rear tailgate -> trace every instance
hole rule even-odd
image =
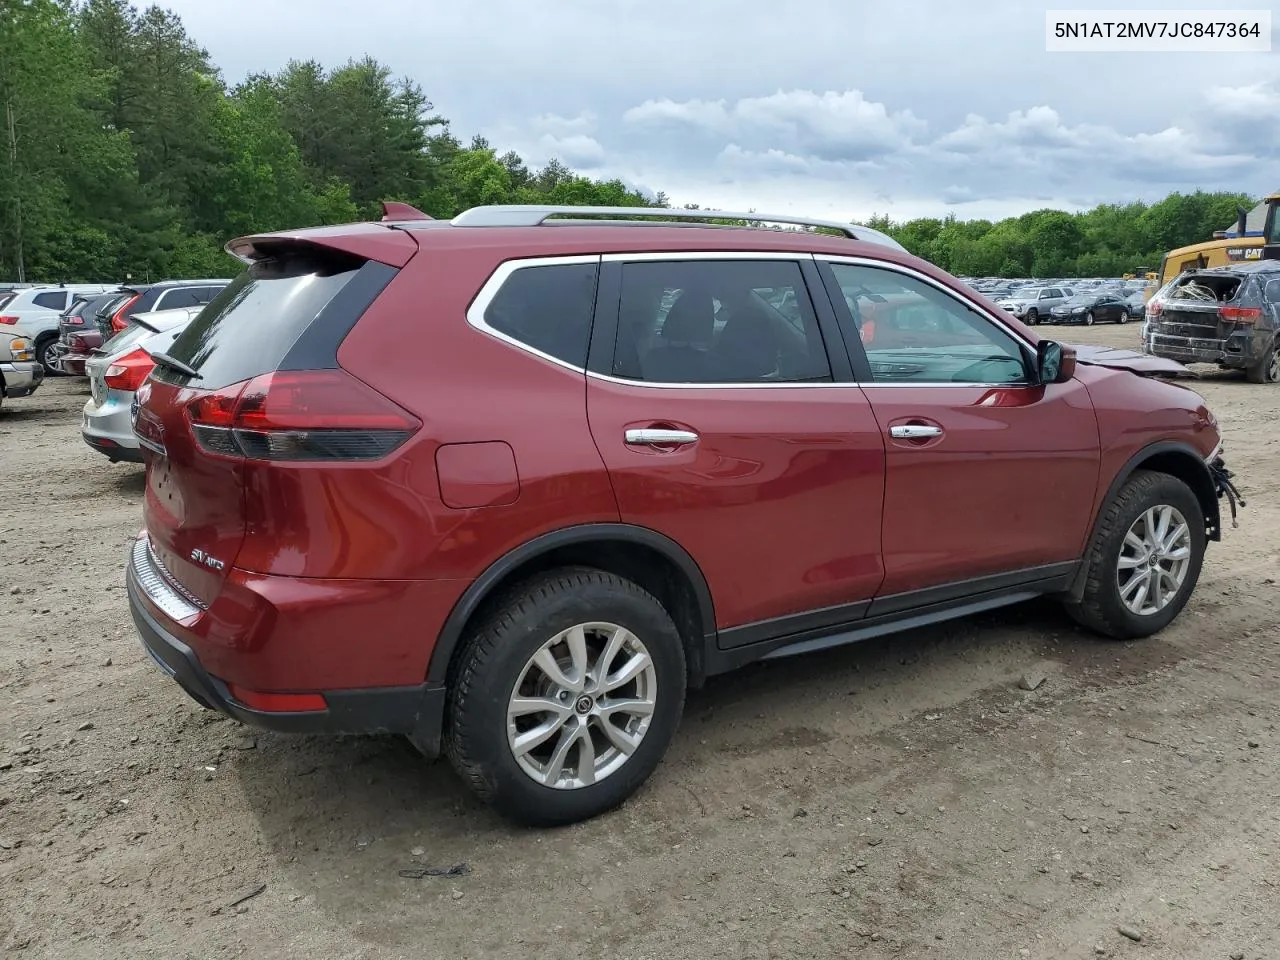
[[[244,542],[248,516],[246,498],[262,494],[245,488],[250,479],[245,459],[229,440],[230,431],[214,425],[230,417],[248,381],[263,375],[325,359],[323,341],[335,330],[335,314],[359,314],[396,271],[381,263],[314,243],[273,242],[269,257],[254,263],[196,316],[165,353],[156,355],[157,367],[139,393],[135,428],[148,463],[144,519],[155,556],[175,581],[205,605],[216,597]],[[416,251],[416,243],[402,232],[395,232]]]

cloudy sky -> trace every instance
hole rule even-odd
[[[1011,0],[793,0],[557,0],[553,3],[506,0],[167,0],[234,83],[250,71],[275,70],[294,57],[333,65],[367,53],[417,80],[463,141],[476,132],[540,165],[553,155],[580,172],[664,191],[677,203],[852,219],[885,212],[896,219],[953,212],[960,217],[998,217],[1044,206],[1078,209],[1103,202],[1158,198],[1173,190],[1236,189],[1258,195],[1280,187],[1280,36],[1269,53],[1046,53],[1045,6]],[[1162,0],[1160,8],[1196,9],[1213,5]],[[1235,0],[1233,8],[1267,8],[1260,0]],[[1142,6],[1093,0],[1092,9]]]

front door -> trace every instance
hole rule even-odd
[[[885,577],[880,598],[972,581],[975,591],[998,575],[1035,577],[1038,570],[1078,559],[1081,554],[1098,482],[1100,458],[1098,432],[1090,397],[1081,383],[1033,385],[1031,350],[1003,325],[940,284],[902,268],[853,261],[822,264],[839,310],[851,353],[857,354],[867,396],[887,447],[883,535]],[[856,312],[862,302],[877,302],[875,336],[858,336]],[[878,601],[873,614],[889,607]]]
[[[644,258],[605,264],[617,272],[617,315],[596,326],[617,330],[608,367],[587,377],[587,410],[593,437],[610,473],[623,521],[657,530],[682,546],[699,566],[711,590],[722,646],[737,646],[773,636],[834,625],[860,616],[881,583],[880,536],[885,444],[865,394],[855,383],[836,383],[799,260],[725,254],[723,259],[677,259]]]

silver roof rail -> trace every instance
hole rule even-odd
[[[773,223],[834,230],[851,239],[880,244],[905,252],[905,248],[886,234],[874,229],[848,223],[783,214],[698,209],[694,210],[650,207],[563,206],[558,205],[489,205],[470,208],[456,216],[450,221],[453,226],[474,227],[506,227],[539,226],[563,217],[572,217],[575,225],[602,221],[583,218],[626,218],[645,217],[657,220],[742,220],[750,222]]]

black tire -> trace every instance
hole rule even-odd
[[[670,616],[658,600],[634,583],[610,573],[588,568],[568,568],[541,575],[505,597],[460,649],[450,685],[450,697],[445,722],[445,750],[456,770],[473,791],[509,820],[531,826],[558,826],[587,819],[617,807],[642,785],[661,761],[679,724],[685,700],[686,668],[682,639]],[[517,762],[507,737],[507,704],[530,659],[551,638],[577,624],[602,621],[624,627],[645,645],[657,677],[653,715],[638,747],[618,769],[593,784],[569,789],[551,787],[536,781]]]
[[[1031,308],[1026,312],[1025,319],[1026,325],[1037,325],[1039,318],[1038,312],[1036,308]]]
[[[1120,324],[1125,324],[1130,320],[1130,315],[1127,308],[1123,309],[1116,320]]]
[[[1093,311],[1089,310],[1086,314],[1083,321],[1086,326],[1090,326],[1094,325],[1095,321],[1095,317]]]
[[[44,369],[46,377],[61,376],[61,372],[55,368],[50,366],[48,354],[50,349],[57,341],[56,336],[47,336],[37,339],[35,350],[35,359]]]
[[[1081,601],[1066,603],[1067,612],[1081,625],[1111,639],[1126,640],[1149,636],[1164,628],[1178,616],[1194,590],[1200,573],[1207,541],[1203,510],[1195,494],[1185,482],[1171,475],[1137,469],[1112,500],[1103,506],[1086,554],[1087,578]],[[1123,543],[1131,527],[1146,510],[1163,505],[1172,506],[1182,514],[1190,530],[1190,560],[1184,579],[1176,594],[1161,610],[1142,616],[1129,609],[1121,599],[1117,576]]]
[[[1257,363],[1246,368],[1246,376],[1248,381],[1254,383],[1273,383],[1280,379],[1280,352],[1273,343],[1262,359]]]

